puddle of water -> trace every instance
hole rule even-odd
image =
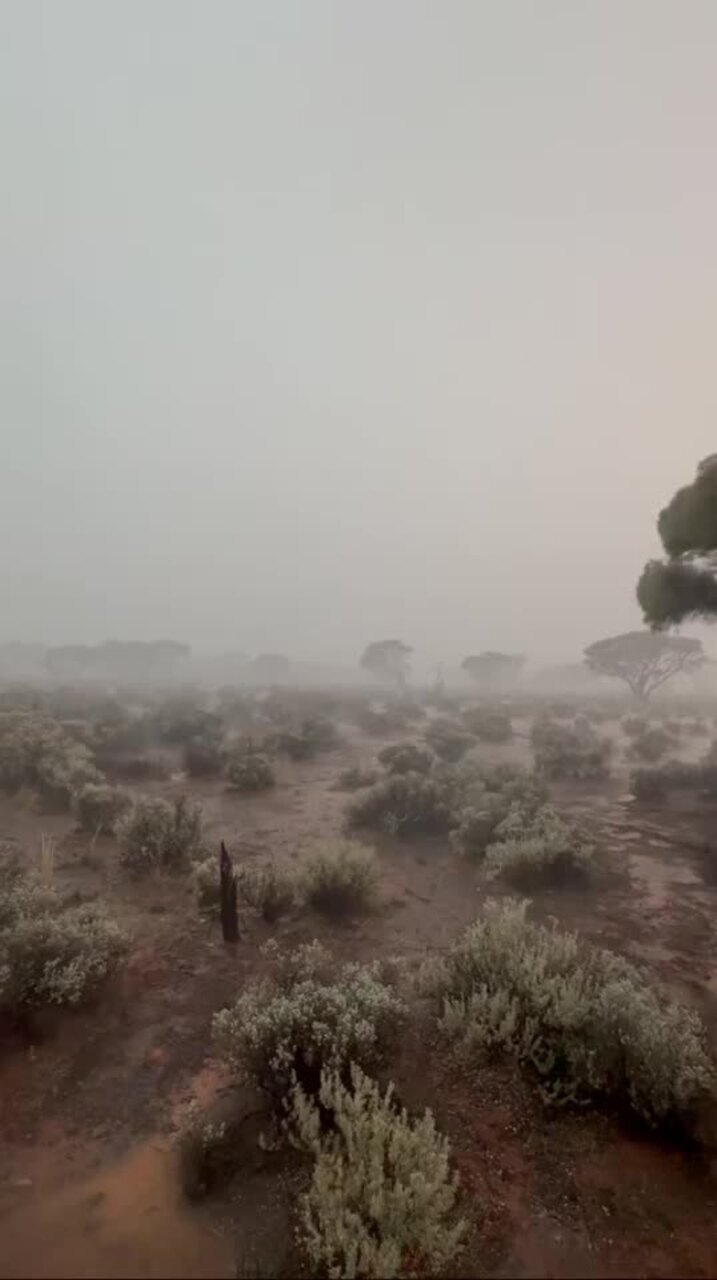
[[[18,1207],[5,1212],[1,1221],[0,1276],[52,1280],[78,1279],[125,1280],[140,1276],[145,1280],[158,1280],[167,1276],[197,1280],[206,1277],[230,1277],[234,1274],[232,1241],[215,1233],[182,1199],[171,1150],[148,1142],[97,1174],[51,1193],[17,1190]]]

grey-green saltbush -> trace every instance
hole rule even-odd
[[[378,884],[378,872],[374,852],[353,841],[344,840],[321,846],[307,858],[304,866],[303,887],[305,898],[310,905],[329,916],[338,916],[361,912],[370,909],[376,899]]]
[[[121,816],[131,808],[132,802],[131,795],[123,788],[101,783],[86,783],[74,798],[73,807],[80,827],[84,832],[110,834]]]
[[[440,1029],[467,1051],[482,1055],[493,1052],[508,1053],[537,1074],[546,1100],[574,1104],[600,1098],[632,1110],[652,1125],[687,1125],[699,1103],[714,1089],[714,1067],[707,1053],[702,1025],[696,1013],[661,996],[634,966],[611,952],[581,944],[575,935],[533,924],[526,917],[527,902],[487,903],[485,916],[469,928],[442,960],[427,965],[422,981],[438,1002]]]
[[[201,849],[202,832],[200,807],[191,805],[183,798],[172,803],[160,798],[141,798],[136,801],[128,812],[118,820],[116,831],[120,846],[120,863],[134,873],[144,873],[154,870],[184,870]]]
[[[519,806],[515,806],[495,830],[493,843],[487,848],[485,866],[490,876],[501,876],[517,885],[565,880],[584,876],[593,864],[593,849],[574,826],[564,822],[551,806],[543,806],[532,815],[526,815]]]
[[[414,1274],[429,1275],[445,1271],[457,1255],[464,1226],[454,1215],[458,1179],[450,1174],[448,1141],[437,1133],[431,1113],[427,1111],[421,1119],[411,1120],[405,1110],[397,1110],[390,1086],[382,1096],[378,1086],[356,1066],[351,1066],[349,1088],[337,1073],[322,1071],[318,1099],[324,1114],[333,1116],[334,1127],[329,1131],[322,1127],[322,1114],[316,1102],[295,1086],[291,1122],[296,1141],[316,1158],[309,1188],[302,1200],[299,1238],[316,1273],[337,1278],[377,1280]]]
[[[323,1067],[344,1072],[352,1060],[365,1067],[376,1060],[404,1009],[398,995],[382,978],[378,965],[348,964],[337,970],[327,952],[317,943],[300,947],[287,957],[276,945],[263,950],[274,958],[274,974],[243,993],[233,1006],[215,1015],[212,1026],[221,1053],[233,1069],[256,1082],[277,1100],[286,1095],[295,1078],[308,1093],[317,1091]]]

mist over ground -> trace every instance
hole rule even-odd
[[[6,588],[0,639],[57,644],[171,636],[203,654],[275,650],[332,667],[353,667],[368,640],[396,635],[413,645],[426,672],[484,647],[527,652],[535,663],[576,662],[586,643],[641,624],[633,587],[645,560],[658,551],[655,515],[714,445],[713,336],[717,319],[716,190],[713,160],[715,6],[635,0],[624,6],[426,4],[214,3],[156,0],[141,5],[6,3],[0,16],[6,192],[1,217],[6,260],[2,343],[5,427],[0,436],[0,570]]]

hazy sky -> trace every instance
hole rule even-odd
[[[1,637],[59,642],[170,635],[197,645],[351,659],[369,639],[396,634],[432,658],[503,646],[566,660],[599,636],[640,624],[633,586],[646,558],[657,551],[656,512],[717,443],[717,4],[712,0],[539,0],[350,0],[0,0],[0,144],[3,156],[0,507]]]

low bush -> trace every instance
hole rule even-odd
[[[247,793],[265,790],[274,786],[276,781],[274,771],[269,760],[262,754],[243,751],[232,756],[227,763],[225,771],[225,777],[229,786],[234,790]]]
[[[218,776],[222,772],[224,765],[224,753],[222,749],[221,737],[208,734],[200,734],[193,737],[185,744],[182,757],[184,770],[189,776],[200,778]]]
[[[635,798],[644,803],[658,803],[665,800],[673,793],[685,792],[709,800],[717,799],[717,763],[708,755],[701,762],[691,763],[670,760],[660,767],[634,770],[630,778],[630,789]]]
[[[628,758],[646,763],[657,763],[675,744],[674,736],[665,730],[658,727],[650,727],[640,734],[634,736],[628,753]]]
[[[458,723],[446,717],[438,717],[430,723],[425,732],[425,738],[428,745],[434,753],[447,763],[454,763],[461,759],[468,749],[474,745],[474,738]]]
[[[220,910],[220,873],[219,862],[216,856],[211,856],[196,863],[192,869],[192,881],[198,908],[201,914],[214,918],[218,918]]]
[[[437,1133],[431,1112],[414,1121],[394,1103],[391,1085],[382,1096],[377,1084],[352,1064],[348,1087],[337,1073],[322,1072],[317,1104],[298,1087],[293,1090],[291,1122],[296,1141],[316,1158],[309,1188],[302,1199],[300,1238],[314,1273],[334,1277],[364,1277],[368,1280],[441,1273],[455,1260],[464,1226],[453,1215],[457,1191],[457,1178],[449,1173],[449,1142]],[[329,1113],[333,1118],[333,1128],[327,1132],[321,1118]]]
[[[379,708],[371,707],[362,707],[355,712],[353,719],[357,727],[367,734],[373,736],[380,736],[404,732],[408,729],[413,717],[407,717],[404,711],[395,706]]]
[[[477,860],[483,858],[500,825],[517,806],[524,821],[528,821],[543,803],[546,797],[545,788],[535,776],[516,766],[505,765],[491,766],[479,766],[466,786],[462,804],[456,806],[456,817],[450,840],[464,856]]]
[[[430,770],[435,761],[435,755],[427,748],[409,741],[395,744],[386,747],[378,754],[378,759],[389,774],[404,774],[410,772],[427,774]]]
[[[306,860],[303,879],[303,888],[306,900],[312,907],[329,916],[341,916],[369,910],[377,898],[378,874],[374,852],[352,841],[342,841],[317,850]]]
[[[227,1183],[238,1170],[243,1153],[240,1140],[241,1134],[241,1117],[231,1116],[208,1116],[202,1112],[195,1101],[190,1107],[177,1141],[180,1182],[187,1199],[197,1200],[211,1193],[214,1189]]]
[[[488,847],[486,854],[486,869],[491,877],[501,876],[518,886],[549,882],[563,882],[583,877],[591,868],[594,850],[575,827],[563,821],[551,806],[543,806],[530,818],[518,806],[514,806],[495,831],[495,842]]]
[[[511,717],[504,711],[479,707],[473,707],[465,710],[462,714],[462,722],[468,732],[473,735],[481,741],[496,743],[506,742],[511,739],[513,732]]]
[[[526,917],[527,902],[487,903],[485,916],[467,930],[446,956],[428,967],[423,983],[439,1002],[439,1024],[446,1036],[476,1054],[508,1053],[537,1074],[546,1100],[556,1103],[577,1103],[600,1099],[630,1109],[651,1124],[688,1126],[703,1099],[714,1090],[714,1068],[707,1053],[701,1024],[695,1012],[662,997],[631,964],[610,952],[579,943],[577,936],[531,923]]]
[[[622,717],[621,726],[625,735],[631,738],[636,738],[640,737],[648,731],[650,727],[649,722],[645,717],[637,715],[630,715]]]
[[[335,789],[343,791],[354,791],[374,785],[378,780],[380,775],[376,770],[354,766],[341,772],[336,780]]]
[[[298,728],[286,730],[277,734],[275,740],[276,750],[287,755],[293,760],[298,761],[312,759],[322,751],[332,749],[338,744],[339,738],[338,732],[333,722],[324,717],[317,716],[304,718]]]
[[[436,778],[416,773],[391,775],[357,795],[349,806],[347,816],[350,826],[367,828],[397,835],[416,833],[441,833],[450,830],[453,815],[447,785]]]
[[[352,1061],[367,1068],[379,1058],[404,1011],[400,998],[382,979],[378,965],[349,964],[337,969],[329,954],[317,943],[298,947],[288,955],[275,945],[263,949],[274,961],[274,973],[243,993],[233,1006],[215,1015],[212,1024],[218,1048],[233,1069],[256,1082],[280,1104],[296,1081],[309,1094],[317,1093],[323,1068],[345,1072]]]
[[[122,788],[106,784],[86,783],[74,798],[73,806],[80,828],[86,832],[94,834],[110,834],[121,816],[132,806],[132,799],[128,792]]]
[[[87,783],[101,782],[102,777],[87,746],[63,730],[58,722],[35,712],[1,712],[0,717],[0,788],[12,793],[24,787],[35,791],[45,804],[63,810],[68,809],[75,794]]]
[[[184,797],[172,803],[160,798],[141,798],[134,802],[131,809],[118,820],[116,831],[120,846],[120,861],[122,866],[135,873],[144,873],[154,870],[180,870],[186,868],[193,857],[200,853],[202,838],[201,812],[198,806],[191,806]]]
[[[16,870],[3,882],[0,906],[0,1007],[9,1009],[50,1004],[76,1005],[87,999],[116,968],[126,948],[126,940],[118,925],[96,904],[65,906],[52,886],[33,876],[24,875]]]
[[[258,911],[267,923],[273,923],[290,910],[296,898],[296,886],[293,876],[286,870],[279,867],[272,861],[260,867],[249,868],[242,867],[237,876],[237,886],[239,894],[248,905]]]
[[[607,774],[612,745],[610,741],[597,735],[585,718],[577,717],[571,725],[560,724],[547,717],[541,717],[532,724],[531,741],[534,750],[536,770],[546,778],[559,779],[595,780],[604,778]]]

